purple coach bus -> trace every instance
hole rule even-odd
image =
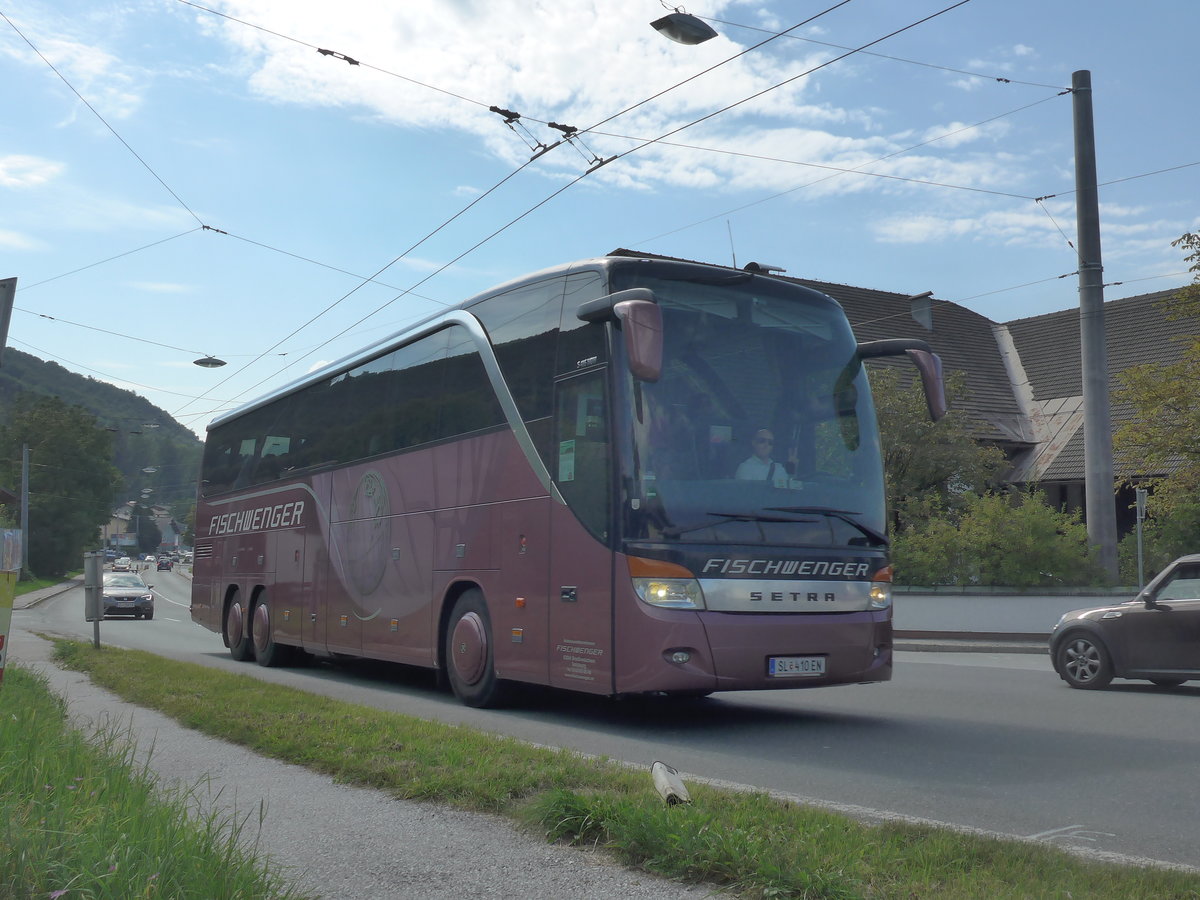
[[[889,680],[892,669],[892,625],[881,450],[863,358],[906,354],[918,367],[935,417],[942,405],[940,363],[921,341],[856,342],[842,308],[830,297],[766,273],[668,260],[610,256],[548,269],[490,290],[224,416],[209,425],[196,516],[192,618],[222,636],[234,658],[281,666],[306,655],[365,657],[440,669],[464,704],[497,705],[512,681],[605,695],[652,693],[698,696],[716,691],[810,687]]]

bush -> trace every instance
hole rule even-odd
[[[1049,506],[1040,492],[1011,495],[990,493],[972,497],[958,517],[936,517],[912,524],[894,537],[892,556],[899,584],[918,585],[1003,586],[1016,588],[1105,584],[1103,569],[1090,553],[1086,529],[1077,514],[1063,513]]]
[[[1143,524],[1143,567],[1144,581],[1148,581],[1174,559],[1182,555],[1200,552],[1200,501],[1176,501],[1162,514],[1147,519]],[[1137,562],[1137,531],[1132,531],[1120,540],[1118,547],[1119,569],[1123,584],[1136,584],[1138,571]]]

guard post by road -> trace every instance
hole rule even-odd
[[[15,590],[22,559],[22,532],[15,529],[1,529],[0,534],[0,682],[3,677]]]
[[[104,558],[104,551],[85,551],[84,559],[85,620],[94,623],[94,645],[95,649],[100,649],[100,622],[103,617],[103,589],[102,566]]]

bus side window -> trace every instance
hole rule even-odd
[[[557,384],[557,456],[554,474],[560,491],[577,516],[589,531],[602,539],[606,539],[610,512],[611,476],[610,471],[610,441],[603,371],[593,371],[586,374],[562,380]]]

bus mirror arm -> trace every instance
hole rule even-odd
[[[946,414],[947,408],[941,360],[924,341],[913,339],[891,339],[857,343],[857,355],[859,359],[906,354],[918,370],[931,420],[936,422]]]
[[[615,321],[624,338],[628,367],[632,375],[642,381],[657,382],[661,376],[663,349],[663,326],[661,309],[656,302],[652,291],[645,288],[633,288],[585,302],[577,309],[577,318],[589,322]]]

